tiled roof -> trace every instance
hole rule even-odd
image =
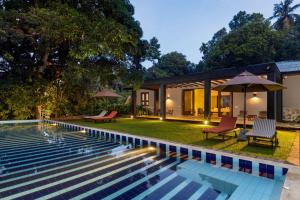
[[[280,72],[300,72],[300,60],[298,61],[288,61],[276,62],[277,67],[279,68]]]

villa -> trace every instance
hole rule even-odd
[[[297,120],[300,115],[299,89],[297,88],[300,84],[300,61],[284,61],[286,62],[266,63],[235,68],[236,67],[215,70],[208,72],[198,73],[176,77],[158,79],[144,82],[140,89],[133,93],[132,99],[135,104],[145,108],[141,111],[133,110],[133,114],[145,117],[159,117],[162,119],[175,119],[198,120],[202,121],[208,119],[213,121],[218,119],[222,116],[233,116],[241,118],[243,115],[243,93],[219,92],[212,89],[219,84],[220,84],[246,70],[260,77],[282,84],[287,88],[282,91],[274,92],[256,92],[247,94],[247,109],[246,113],[248,122],[253,121],[255,117],[275,119],[279,122],[289,122]]]

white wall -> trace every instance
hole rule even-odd
[[[283,81],[283,85],[288,88],[286,89],[284,89],[283,92],[283,107],[300,108],[300,75],[290,75],[286,77],[285,78]]]
[[[259,113],[259,111],[267,111],[267,92],[256,92],[257,96],[255,97],[254,98],[253,93],[247,93],[247,114],[250,115],[258,115]],[[233,116],[237,116],[239,115],[241,110],[244,110],[244,94],[242,93],[233,93]]]
[[[167,88],[167,93],[166,91],[167,97],[171,97],[166,101],[166,110],[173,110],[173,115],[175,116],[182,115],[182,106],[181,108],[182,102],[182,88]]]

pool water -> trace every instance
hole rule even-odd
[[[20,124],[16,125],[0,125],[0,199],[134,199],[176,199],[180,200],[187,199],[219,200],[226,199],[279,199],[284,179],[270,179],[249,174],[230,170],[195,160],[189,160],[187,155],[183,154],[179,156],[173,153],[167,153],[151,147],[133,149],[131,145],[117,143],[108,141],[102,138],[91,137],[81,131],[73,131],[59,127],[45,124]]]

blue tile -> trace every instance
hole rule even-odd
[[[162,157],[166,157],[166,144],[160,143],[159,145],[160,153],[161,158]]]
[[[186,148],[180,147],[180,156],[181,160],[187,160],[188,158],[188,149]]]
[[[227,168],[232,169],[233,167],[233,158],[231,157],[225,156],[221,156],[221,166]]]
[[[266,178],[274,179],[274,175],[275,167],[273,165],[269,165],[261,163],[259,163],[259,175],[263,177],[268,177]]]
[[[201,160],[201,151],[193,150],[192,151],[192,159],[197,160]]]
[[[282,168],[282,175],[286,175],[288,171],[288,168]]]
[[[116,142],[118,142],[119,143],[121,139],[121,136],[120,135],[116,135]]]
[[[147,140],[143,140],[142,143],[143,147],[147,147],[148,145],[148,141]]]
[[[170,145],[169,147],[169,151],[173,153],[177,153],[176,146]]]
[[[126,144],[126,136],[122,136],[122,141],[121,142],[122,144]]]
[[[210,153],[207,152],[206,155],[206,163],[215,164],[216,164],[216,154]]]
[[[128,137],[128,142],[129,144],[133,144],[133,138],[132,137]]]
[[[267,178],[274,179],[274,169],[275,169],[273,165],[267,165]]]
[[[135,147],[140,147],[141,146],[140,139],[136,138],[135,139]]]
[[[157,145],[156,142],[152,142],[151,140],[150,146],[155,147],[156,149]]]
[[[247,160],[239,159],[239,171],[245,172],[248,173],[252,173],[252,162]]]

